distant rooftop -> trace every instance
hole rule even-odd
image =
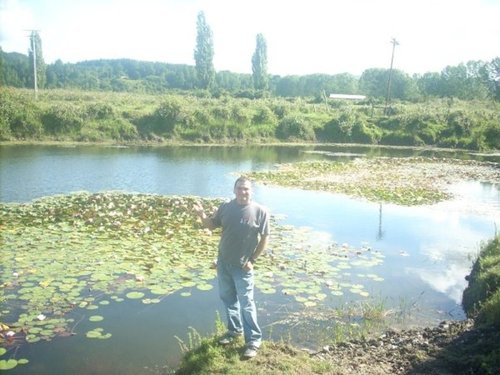
[[[362,100],[366,99],[366,96],[362,95],[341,94],[330,94],[329,97],[331,99],[338,99],[357,100]]]

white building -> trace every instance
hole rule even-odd
[[[362,95],[341,94],[330,94],[329,97],[331,99],[335,99],[354,100],[362,100],[366,99],[366,96]]]

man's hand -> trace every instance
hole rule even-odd
[[[202,227],[207,228],[212,231],[215,227],[211,218],[211,217],[207,216],[201,203],[197,202],[198,203],[194,203],[192,209],[195,214],[200,218]]]
[[[203,206],[202,207],[201,203],[198,202],[194,204],[192,209],[195,214],[203,220],[205,217],[206,219],[206,214],[205,214]]]
[[[254,267],[253,263],[249,260],[248,260],[243,267],[243,270],[248,272],[249,271],[253,270],[254,268]]]

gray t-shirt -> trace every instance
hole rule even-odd
[[[222,232],[221,239],[219,243],[219,250],[218,261],[222,261],[223,263],[238,266],[243,266],[250,258],[253,254],[259,241],[259,235],[269,235],[270,230],[269,221],[269,215],[267,209],[259,204],[251,201],[248,205],[239,205],[235,199],[221,205],[212,219],[215,226],[222,227]]]

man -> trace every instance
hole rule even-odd
[[[222,234],[219,244],[217,264],[217,271],[219,287],[219,293],[226,309],[228,324],[228,332],[219,342],[223,344],[228,344],[239,335],[244,334],[246,346],[244,357],[249,358],[255,357],[262,340],[262,333],[257,321],[256,306],[253,298],[254,294],[254,277],[253,270],[256,260],[266,248],[270,231],[269,216],[267,209],[252,200],[252,188],[250,180],[245,177],[239,177],[234,184],[235,199],[221,205],[212,217],[206,215],[202,206],[198,204],[194,206],[194,211],[200,218],[203,226],[211,230],[222,226]]]

